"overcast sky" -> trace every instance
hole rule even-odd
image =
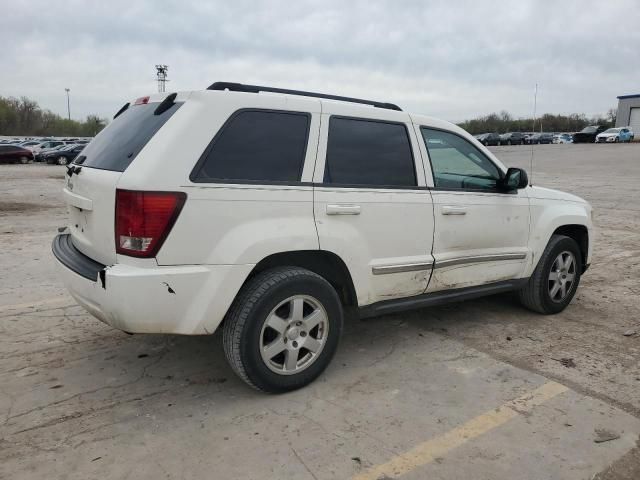
[[[0,96],[28,96],[54,112],[66,115],[65,86],[71,89],[71,117],[81,118],[92,112],[110,118],[125,101],[156,91],[154,64],[169,64],[168,91],[202,89],[218,79],[355,96],[397,103],[407,110],[457,121],[506,109],[518,117],[532,114],[534,83],[539,83],[538,112],[602,114],[617,104],[616,95],[640,92],[640,4],[639,0],[583,1],[414,1],[340,0],[264,2],[196,0],[172,3],[158,0],[86,2],[69,0],[39,1],[0,0],[2,15],[0,34]]]

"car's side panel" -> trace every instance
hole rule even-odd
[[[528,246],[533,254],[527,264],[524,275],[529,277],[536,267],[541,255],[555,230],[566,225],[581,225],[587,228],[589,237],[587,258],[583,262],[590,265],[593,248],[593,226],[591,218],[591,207],[586,204],[550,198],[541,198],[535,194],[535,189],[529,189],[534,190],[531,194],[530,199],[531,221],[531,233]]]
[[[205,185],[183,187],[188,199],[170,235],[157,256],[159,265],[191,264],[255,264],[267,256],[282,252],[300,250],[316,250],[320,247],[313,219],[313,188],[309,186],[265,186],[259,187],[251,185]]]

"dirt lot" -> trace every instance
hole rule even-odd
[[[507,295],[363,321],[349,321],[337,357],[324,375],[310,387],[287,395],[271,396],[255,393],[238,380],[224,361],[220,337],[130,336],[103,325],[74,304],[57,279],[50,251],[51,238],[66,219],[60,193],[64,167],[0,164],[0,479],[284,478],[531,479],[640,479],[640,202],[640,144],[630,145],[537,145],[533,183],[575,193],[593,203],[598,230],[593,261],[571,306],[560,315],[544,317],[526,311]],[[498,147],[493,150],[507,165],[529,168],[529,147]]]

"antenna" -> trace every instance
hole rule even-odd
[[[530,186],[533,186],[533,170],[534,150],[533,143],[534,142],[530,141],[531,151],[530,165],[529,182]],[[537,106],[537,101],[538,85],[536,82],[534,93],[534,98],[533,119],[532,132],[535,132],[535,126]]]
[[[165,93],[165,85],[169,80],[167,79],[168,71],[168,66],[163,64],[158,64],[160,65],[155,65],[158,85],[158,93]]]

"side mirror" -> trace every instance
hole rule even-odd
[[[515,190],[519,189],[526,188],[528,184],[528,176],[525,170],[518,168],[509,168],[506,173],[504,177],[500,182],[501,187],[506,190]]]

